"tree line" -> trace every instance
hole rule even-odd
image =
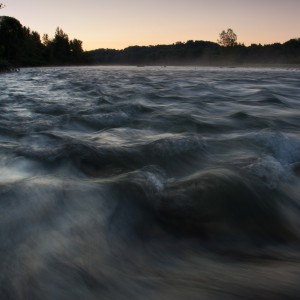
[[[300,64],[300,39],[296,38],[283,43],[277,43],[265,45],[257,44],[252,44],[249,46],[235,42],[229,40],[230,46],[225,41],[217,43],[205,41],[190,40],[186,42],[179,42],[168,45],[144,46],[134,46],[128,47],[122,50],[108,49],[101,49],[85,52],[85,62],[89,64],[101,64],[108,65],[112,64],[131,65],[199,65],[218,66],[227,65],[280,64]]]
[[[41,37],[38,32],[32,30],[28,27],[24,26],[15,18],[4,16],[0,16],[0,72],[6,65],[19,66],[74,65],[81,64],[104,65],[213,65],[285,64],[300,64],[300,38],[292,39],[282,44],[276,43],[267,45],[255,44],[248,46],[237,42],[237,35],[230,29],[221,32],[218,43],[208,41],[190,40],[186,42],[179,42],[168,45],[140,46],[131,46],[121,50],[111,49],[100,49],[84,52],[82,48],[82,41],[75,39],[70,40],[67,34],[58,26],[52,39],[46,33]],[[4,7],[0,4],[0,9]]]
[[[211,66],[224,65],[279,64],[300,64],[300,38],[292,39],[282,44],[276,43],[268,45],[254,44],[247,47],[243,44],[237,42],[237,36],[230,27],[227,31],[223,30],[219,35],[218,43],[207,41],[198,41],[190,40],[184,43],[179,42],[169,45],[143,46],[134,46],[128,47],[122,50],[108,49],[101,49],[85,52],[85,61],[91,64],[118,64],[141,65],[213,65]]]
[[[6,16],[0,16],[0,66],[10,65],[15,66],[34,66],[51,65],[74,64],[78,64],[83,62],[83,56],[82,41],[75,39],[70,40],[67,34],[59,27],[56,30],[53,38],[51,38],[46,34],[41,38],[38,32],[32,30],[28,27],[22,25],[17,19]]]

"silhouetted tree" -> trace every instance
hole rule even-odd
[[[23,28],[21,24],[17,19],[10,17],[4,16],[0,16],[0,46],[2,59],[8,60],[9,62],[14,63],[19,62],[21,59],[24,44],[25,34]]]
[[[230,28],[226,30],[228,31],[224,31],[224,30],[219,34],[220,40],[219,38],[218,42],[221,46],[230,47],[237,45],[237,36],[232,29],[231,30]]]
[[[283,46],[285,50],[285,54],[287,58],[287,61],[290,62],[300,64],[300,38],[294,38],[284,43]]]
[[[29,27],[23,27],[24,37],[24,41],[22,60],[22,64],[25,65],[38,65],[43,64],[44,60],[43,54],[45,46],[41,43],[41,41],[39,33],[35,31],[31,31]]]
[[[50,43],[51,42],[48,34],[44,34],[42,38],[42,41],[45,46],[48,46]]]
[[[43,43],[38,32],[32,30],[28,27],[23,26],[17,19],[5,16],[0,16],[0,65],[15,66],[32,66],[45,65],[79,63],[83,61],[82,41],[75,39],[69,41],[69,36],[58,27],[56,30],[54,38],[51,40],[47,34],[42,37]]]
[[[61,28],[57,27],[54,38],[51,42],[49,46],[52,47],[53,51],[54,58],[57,62],[58,63],[67,63],[69,60],[71,52],[69,41],[69,37],[68,36]]]
[[[80,61],[82,57],[83,52],[82,45],[82,41],[81,41],[77,39],[72,39],[74,40],[71,40],[69,44],[70,44],[70,48],[71,56],[73,61]]]

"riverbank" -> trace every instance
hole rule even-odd
[[[20,70],[20,68],[15,66],[10,65],[10,64],[9,64],[4,63],[0,64],[0,73],[15,72],[19,72]]]

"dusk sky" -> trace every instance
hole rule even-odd
[[[72,38],[77,38],[83,41],[83,50],[88,50],[100,48],[115,48],[120,49],[132,45],[145,45],[168,44],[179,41],[196,40],[207,40],[216,42],[222,29],[232,28],[238,36],[238,41],[247,45],[254,43],[260,43],[265,44],[277,42],[284,42],[292,38],[300,37],[300,0],[166,0],[86,0],[82,1],[76,0],[54,0],[50,1],[32,0],[0,0],[7,6],[1,11],[1,15],[13,16],[18,19],[23,25],[27,26],[41,34],[48,33],[50,37],[54,35],[56,27],[60,27]]]

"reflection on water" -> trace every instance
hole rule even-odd
[[[300,272],[299,236],[300,194],[299,186],[300,154],[300,70],[269,69],[179,68],[80,67],[27,69],[17,74],[2,74],[0,101],[0,299],[250,299],[298,299]]]

